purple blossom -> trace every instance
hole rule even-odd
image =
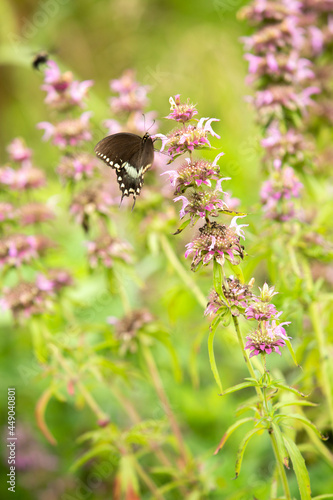
[[[90,130],[89,121],[92,113],[88,111],[82,114],[79,118],[73,119],[66,119],[54,125],[48,122],[42,122],[37,125],[37,129],[44,129],[45,131],[43,138],[45,141],[53,138],[53,144],[63,148],[67,146],[75,146],[81,144],[82,142],[91,140],[92,136]]]
[[[115,198],[110,193],[109,189],[101,183],[97,183],[86,187],[74,196],[70,209],[70,213],[75,217],[76,222],[82,225],[85,221],[85,217],[90,216],[94,213],[105,215],[110,214],[110,209],[116,202]]]
[[[123,112],[143,111],[142,110],[148,103],[147,94],[150,87],[140,85],[135,79],[135,72],[132,70],[126,70],[119,80],[111,80],[110,85],[112,91],[119,93],[119,97],[111,97],[110,102],[111,110],[117,114]]]
[[[181,103],[179,93],[174,98],[170,97],[169,101],[171,105],[170,114],[165,118],[169,119],[174,120],[178,122],[185,123],[190,120],[199,112],[195,109],[195,105],[189,104],[189,100],[187,103]]]
[[[79,181],[83,179],[87,179],[92,177],[94,173],[98,168],[98,162],[95,157],[87,153],[82,152],[75,155],[67,155],[62,158],[57,168],[57,173],[64,179],[71,179],[75,181]]]
[[[207,265],[213,258],[223,267],[225,259],[229,260],[232,264],[237,265],[244,255],[243,247],[240,244],[239,236],[236,235],[234,229],[214,222],[206,224],[199,229],[199,234],[193,241],[186,245],[187,249],[185,253],[185,259],[193,252],[192,269],[195,270],[200,264]]]
[[[36,283],[21,281],[15,287],[4,289],[4,294],[0,301],[0,305],[3,310],[11,310],[15,319],[19,321],[23,321],[33,316],[39,315],[43,314],[52,308],[52,301],[47,291],[40,289]]]
[[[91,267],[95,268],[99,264],[100,264],[108,268],[112,267],[115,261],[122,261],[126,263],[132,263],[132,258],[131,253],[132,247],[126,242],[117,238],[112,237],[106,234],[94,241],[90,241],[87,243],[88,253],[88,259]]]
[[[2,167],[0,170],[0,185],[2,184],[13,190],[26,190],[35,189],[44,186],[46,182],[45,174],[40,170],[34,167],[24,168],[18,169],[20,170],[15,170],[10,167]]]
[[[16,213],[14,208],[12,204],[5,202],[0,202],[0,222],[8,221],[13,219],[16,217]]]
[[[282,325],[288,325],[290,322],[281,323],[277,325],[275,320],[270,321],[272,322],[266,321],[261,322],[256,330],[246,337],[247,341],[245,349],[251,349],[250,358],[259,354],[270,354],[275,352],[281,355],[280,348],[286,345],[286,340],[291,339],[286,334],[285,330]]]
[[[227,307],[233,316],[239,316],[240,314],[244,314],[244,311],[247,306],[253,299],[253,294],[251,290],[252,286],[251,284],[246,284],[242,283],[236,278],[230,275],[222,285],[223,294],[227,302],[221,297],[219,295],[214,289],[210,292],[208,304],[205,310],[205,315],[209,315],[216,316],[219,312],[223,312]]]
[[[23,206],[19,208],[18,213],[19,218],[22,225],[25,226],[39,223],[51,220],[55,218],[55,215],[53,211],[43,203],[32,202]]]
[[[9,154],[9,159],[12,161],[21,163],[23,168],[24,167],[30,166],[30,162],[32,154],[32,150],[26,147],[25,142],[20,138],[16,138],[8,145],[7,150]]]

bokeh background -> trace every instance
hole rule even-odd
[[[93,122],[97,124],[111,115],[107,101],[110,95],[109,82],[128,68],[136,69],[138,82],[151,86],[149,109],[157,111],[160,121],[160,132],[168,132],[170,125],[162,118],[169,113],[169,96],[179,94],[197,104],[200,115],[220,118],[214,128],[221,136],[221,141],[212,143],[224,151],[223,173],[233,178],[228,187],[241,201],[241,209],[249,213],[249,241],[257,219],[258,186],[262,178],[260,163],[260,133],[254,122],[254,114],[243,98],[251,90],[244,84],[247,68],[239,38],[247,34],[248,26],[236,19],[237,10],[245,3],[239,0],[79,0],[2,1],[0,5],[0,109],[0,155],[4,164],[6,146],[14,137],[21,136],[34,151],[34,162],[47,171],[51,182],[48,195],[55,195],[61,188],[54,172],[57,150],[41,140],[41,131],[36,129],[36,123],[49,119],[41,90],[42,74],[31,67],[32,57],[41,49],[48,50],[63,70],[71,70],[79,80],[94,79],[95,85],[90,91],[89,107],[94,110]],[[193,296],[172,272],[161,277],[160,271],[165,265],[163,258],[147,256],[143,245],[138,251],[137,270],[150,288],[145,294],[154,296],[152,311],[167,325],[184,371],[183,383],[175,382],[167,353],[160,347],[158,362],[169,397],[184,430],[186,439],[194,455],[202,457],[202,474],[216,485],[209,499],[268,499],[271,456],[269,439],[251,442],[246,454],[243,474],[234,482],[234,463],[240,436],[230,440],[223,453],[214,458],[213,452],[227,427],[234,421],[236,407],[244,395],[237,393],[221,400],[210,370],[206,344],[208,324]],[[64,402],[52,400],[47,412],[48,424],[59,444],[52,448],[37,428],[34,416],[35,404],[47,383],[40,375],[29,336],[13,328],[8,315],[2,315],[0,336],[2,395],[1,423],[6,423],[5,395],[7,386],[17,387],[17,420],[21,427],[22,441],[35,466],[18,472],[16,499],[51,500],[61,498],[64,490],[70,492],[69,498],[111,498],[104,484],[85,492],[87,468],[71,473],[70,467],[83,450],[75,439],[96,424],[88,408],[76,409]],[[82,235],[78,228],[75,232],[66,217],[45,231],[66,248],[64,266],[75,269],[76,281],[81,282],[80,298],[101,320],[118,312],[119,304],[104,296],[97,303],[95,298],[101,283],[97,275],[93,280],[87,274],[83,257]],[[226,330],[224,342],[217,340],[216,354],[226,387],[236,384],[246,375],[232,334]],[[312,464],[311,475],[314,492],[328,491],[331,471],[323,462]],[[95,397],[116,422],[120,411],[105,387],[101,387]],[[146,415],[159,415],[153,392],[144,394]],[[205,294],[210,289],[211,276],[203,274],[195,278]],[[257,264],[255,255],[250,255],[249,263],[244,266],[247,279]],[[197,381],[189,367],[197,345]],[[274,359],[275,370],[284,369],[292,360]],[[10,498],[6,485],[1,481],[1,498]],[[265,270],[260,268],[256,276],[260,285],[265,279]],[[180,256],[187,237],[182,236],[178,241]],[[2,477],[8,472],[3,452]],[[134,403],[140,406],[140,386]],[[139,304],[139,293],[132,295],[133,302]]]

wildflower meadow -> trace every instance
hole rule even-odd
[[[333,11],[333,0],[211,0],[207,1],[117,0],[84,1],[52,0],[12,2],[5,0],[0,4],[1,129],[0,196],[1,454],[1,499],[38,500],[317,500],[333,498],[333,241],[332,237]]]

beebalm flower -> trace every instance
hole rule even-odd
[[[118,113],[125,112],[142,111],[148,103],[147,94],[149,90],[149,86],[141,86],[135,79],[135,72],[132,70],[128,70],[123,73],[120,79],[110,81],[110,86],[112,91],[119,93],[119,97],[112,97],[110,100],[110,105],[113,112],[117,114]]]
[[[243,57],[249,62],[249,75],[246,80],[247,84],[252,84],[257,80],[266,75],[270,77],[274,81],[279,81],[283,80],[287,83],[300,83],[306,80],[312,80],[315,78],[315,74],[312,68],[312,63],[308,59],[300,58],[298,53],[294,51],[290,54],[280,53],[275,54],[269,53],[259,56],[249,53]]]
[[[49,296],[48,292],[40,289],[36,283],[22,281],[12,288],[4,290],[4,294],[0,301],[0,305],[3,310],[11,310],[15,320],[21,320],[28,319],[29,317],[43,314],[52,308],[52,302]]]
[[[71,214],[73,214],[77,223],[82,224],[86,215],[88,216],[94,213],[105,214],[110,214],[110,207],[115,204],[115,200],[107,189],[100,183],[96,183],[85,188],[74,196],[70,209]]]
[[[238,316],[243,313],[249,302],[252,301],[254,296],[251,290],[252,286],[252,281],[248,284],[241,283],[237,278],[230,275],[222,285],[223,293],[228,302],[229,306],[227,304],[214,289],[210,292],[208,304],[205,310],[205,315],[210,315],[215,316],[226,308],[230,308],[230,311],[233,316]]]
[[[181,220],[185,215],[189,214],[194,217],[197,216],[204,218],[208,215],[213,217],[217,217],[220,211],[227,208],[226,204],[224,202],[220,197],[220,194],[218,190],[214,190],[210,191],[192,191],[188,197],[182,196],[174,198],[174,203],[181,200],[183,204],[180,213]]]
[[[29,236],[21,234],[14,234],[6,237],[0,240],[0,268],[5,266],[16,267],[21,266],[24,262],[28,262],[37,257],[38,253],[38,243],[35,236]]]
[[[298,198],[303,187],[302,183],[298,179],[293,169],[287,166],[281,169],[276,169],[272,174],[270,179],[264,182],[260,193],[261,199],[266,216],[268,218],[285,221],[293,217],[295,212],[292,198]]]
[[[110,236],[111,235],[105,234],[94,241],[90,241],[87,243],[88,253],[88,259],[91,267],[94,268],[99,264],[109,268],[113,266],[115,260],[120,260],[126,263],[132,263],[132,258],[131,254],[132,248],[127,242]]]
[[[174,120],[179,122],[184,123],[192,119],[192,117],[198,113],[194,105],[190,104],[188,99],[187,103],[181,103],[179,93],[174,98],[170,97],[169,101],[171,105],[170,114],[165,118]]]
[[[218,159],[225,153],[220,153],[215,159],[213,163],[202,159],[197,160],[193,162],[187,157],[184,162],[177,171],[173,170],[163,172],[161,175],[169,175],[169,179],[173,187],[175,187],[175,192],[178,193],[184,192],[189,186],[199,187],[203,184],[211,187],[211,180],[217,180],[219,177],[220,170],[217,164]]]
[[[247,19],[256,24],[265,21],[282,21],[287,16],[297,16],[301,10],[301,3],[297,0],[282,0],[278,1],[274,0],[257,0],[248,5],[244,6],[239,13],[240,18]]]
[[[10,167],[5,166],[5,167],[0,168],[0,185],[4,185],[13,190],[18,190],[20,191],[34,189],[44,186],[46,183],[46,178],[44,174],[40,169],[33,167],[26,168],[22,168],[18,170],[15,170]]]
[[[52,268],[47,270],[46,274],[38,274],[36,280],[36,284],[39,289],[40,290],[48,292],[53,292],[57,293],[65,287],[69,286],[73,284],[73,279],[69,272],[63,269],[59,268]]]
[[[211,147],[210,143],[208,139],[208,134],[220,138],[213,130],[211,124],[214,121],[219,121],[218,119],[212,118],[201,118],[197,124],[184,126],[183,128],[172,131],[167,137],[161,134],[157,134],[154,136],[162,139],[162,146],[161,151],[164,149],[165,145],[168,145],[167,153],[173,158],[186,152],[192,152],[196,149],[201,149],[206,146]]]
[[[87,179],[92,177],[94,173],[98,168],[98,162],[95,157],[94,157],[88,153],[83,152],[76,155],[67,155],[62,158],[57,168],[57,173],[64,179],[71,179],[75,181],[79,181],[83,179]]]
[[[9,203],[5,202],[0,202],[0,223],[5,221],[9,221],[14,219],[16,216],[16,212],[13,205]]]
[[[53,144],[63,148],[67,146],[75,146],[85,141],[91,140],[92,136],[90,130],[89,121],[92,113],[88,111],[82,114],[79,118],[71,119],[66,119],[54,125],[48,122],[42,122],[37,125],[37,129],[44,129],[45,131],[43,138],[45,141],[53,138]]]
[[[283,325],[287,325],[291,322],[284,322],[277,325],[275,320],[270,321],[272,322],[266,321],[260,322],[257,329],[246,337],[247,341],[244,349],[251,349],[250,358],[259,354],[270,354],[275,352],[281,355],[280,348],[286,345],[286,340],[291,338],[287,336]]]
[[[264,161],[272,160],[275,166],[281,167],[282,161],[286,159],[286,157],[300,161],[304,160],[304,151],[308,150],[310,146],[302,134],[295,129],[291,128],[286,131],[283,135],[276,121],[269,126],[266,132],[266,137],[262,139],[261,144],[265,149],[266,153]]]
[[[207,223],[199,229],[199,235],[193,241],[186,245],[187,249],[185,256],[186,259],[191,253],[194,253],[191,267],[193,271],[201,264],[206,265],[214,258],[222,267],[226,258],[228,260],[236,266],[244,256],[244,249],[240,242],[240,237],[244,237],[242,229],[242,225],[238,226],[236,222],[237,217],[233,217],[230,226],[222,225],[215,222]]]
[[[255,319],[258,321],[265,321],[270,320],[274,318],[276,319],[280,316],[281,312],[278,313],[274,305],[267,302],[263,302],[259,300],[257,300],[247,307],[245,311],[245,315],[247,319]]]
[[[48,93],[46,94],[45,102],[51,107],[60,110],[64,110],[76,106],[83,107],[83,101],[86,96],[88,90],[93,84],[92,80],[83,81],[81,82],[73,80],[73,76],[71,72],[66,72],[62,74],[57,64],[53,61],[49,61],[45,70],[45,83],[41,88]]]
[[[24,141],[20,138],[16,138],[8,145],[7,150],[9,154],[9,160],[20,163],[25,167],[30,165],[30,162],[32,154],[32,150],[27,147]]]
[[[120,344],[120,350],[123,355],[128,351],[133,352],[137,350],[136,338],[138,331],[153,321],[153,317],[151,313],[145,309],[141,310],[135,310],[130,313],[126,316],[121,319],[113,317],[109,317],[107,320],[108,323],[115,326],[115,337],[119,340]]]
[[[24,227],[31,224],[35,224],[51,220],[55,218],[55,215],[53,211],[43,203],[34,202],[21,206],[18,210],[18,215],[20,222]]]

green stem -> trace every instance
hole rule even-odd
[[[163,383],[159,373],[155,362],[150,350],[147,346],[143,346],[143,353],[152,378],[153,383],[158,396],[162,403],[165,412],[168,418],[172,430],[174,435],[177,440],[179,447],[180,454],[182,458],[183,465],[185,466],[188,461],[187,453],[185,445],[180,428],[171,407],[164,389]]]
[[[252,378],[257,379],[253,368],[247,353],[245,349],[245,346],[243,338],[240,331],[239,324],[237,317],[233,316],[233,320],[238,340],[246,365]],[[261,390],[260,387],[256,386],[255,385],[255,389],[262,402],[264,401],[264,398]]]
[[[272,433],[269,433],[271,440],[274,453],[276,460],[277,466],[279,471],[286,500],[291,500],[291,496],[290,492],[287,478],[286,473],[283,462],[283,458],[280,455],[278,445],[273,431]]]
[[[327,400],[328,410],[331,427],[333,428],[333,395],[330,376],[329,373],[329,362],[328,349],[326,343],[326,338],[321,319],[322,317],[318,302],[313,299],[312,303],[309,306],[309,314],[313,327],[317,342],[320,359],[321,381],[322,390]],[[303,260],[303,264],[304,276],[309,292],[313,294],[313,282],[310,268],[307,261]]]
[[[165,498],[160,492],[155,484],[138,462],[138,461],[134,460],[134,466],[137,471],[138,474],[141,479],[146,485],[153,495],[153,498],[155,498],[159,500],[164,500]]]
[[[206,308],[207,304],[207,300],[205,296],[189,274],[182,265],[165,235],[160,235],[160,239],[161,245],[166,256],[172,266],[194,296],[202,307]]]

